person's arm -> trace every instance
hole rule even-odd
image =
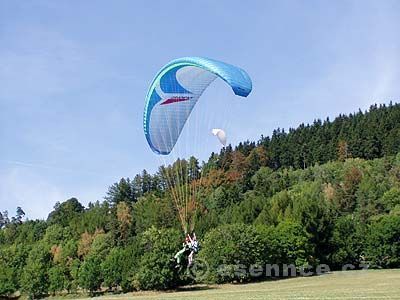
[[[190,243],[193,243],[193,241],[189,233],[188,236]]]

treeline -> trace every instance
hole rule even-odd
[[[179,160],[171,166],[163,167],[154,175],[144,171],[132,179],[124,178],[110,187],[104,201],[91,203],[86,208],[75,198],[56,204],[46,220],[25,220],[22,208],[18,209],[15,217],[9,218],[7,212],[0,215],[0,295],[11,296],[19,291],[33,297],[61,293],[72,293],[83,290],[93,293],[103,291],[128,291],[148,289],[166,289],[193,282],[193,277],[178,273],[171,265],[170,259],[181,245],[183,236],[170,190],[169,174],[178,174],[181,179],[171,183],[177,187],[183,184],[196,185],[196,233],[203,244],[198,259],[207,262],[209,270],[197,279],[207,282],[243,282],[257,279],[245,270],[252,265],[276,264],[280,266],[289,264],[294,266],[297,273],[303,266],[315,266],[321,263],[328,264],[331,269],[340,269],[343,264],[367,264],[372,267],[395,268],[400,266],[400,171],[399,134],[400,105],[372,106],[369,112],[339,117],[332,122],[316,122],[285,133],[278,129],[271,138],[262,138],[257,143],[245,142],[234,148],[226,147],[218,154],[212,154],[207,162],[200,165],[197,159]],[[283,275],[278,271],[275,276]]]
[[[330,121],[329,118],[323,121],[319,119],[314,121],[313,124],[302,124],[296,129],[291,129],[287,132],[280,129],[275,130],[270,138],[263,138],[258,142],[266,148],[268,160],[268,167],[275,169],[283,167],[305,168],[313,165],[317,163],[321,164],[338,159],[341,160],[351,157],[363,158],[368,160],[390,155],[394,155],[400,151],[400,105],[391,103],[387,106],[383,104],[379,106],[375,105],[371,106],[368,112],[362,112],[361,110],[356,113],[348,115],[339,115],[334,121]],[[241,144],[236,148],[241,150]]]

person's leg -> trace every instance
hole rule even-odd
[[[180,264],[182,256],[185,251],[185,248],[182,249],[175,254],[174,258],[176,259],[178,265],[179,264]]]
[[[194,253],[195,252],[191,251],[188,257],[188,266],[190,267],[191,266],[193,262],[193,257]]]

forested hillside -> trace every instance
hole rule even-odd
[[[33,296],[82,291],[93,293],[100,291],[131,291],[141,289],[167,289],[193,281],[171,267],[170,259],[181,245],[183,236],[165,176],[170,172],[182,172],[188,184],[197,188],[196,233],[203,245],[198,258],[208,262],[208,273],[200,279],[206,282],[250,281],[255,279],[245,272],[236,272],[234,265],[293,264],[298,270],[305,265],[328,264],[331,269],[339,269],[345,264],[362,265],[367,264],[371,267],[395,268],[400,266],[400,104],[371,106],[370,111],[340,116],[333,120],[317,120],[311,125],[302,124],[296,129],[274,131],[271,137],[263,137],[257,142],[246,141],[234,147],[228,146],[219,153],[212,153],[207,162],[201,163],[194,157],[179,161],[150,175],[146,170],[130,179],[124,178],[110,186],[104,201],[91,202],[86,208],[75,198],[56,204],[45,220],[25,220],[23,208],[18,208],[15,216],[10,218],[7,212],[0,213],[0,296],[12,295],[18,291]],[[222,264],[228,267],[222,273],[218,270]]]

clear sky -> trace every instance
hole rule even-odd
[[[274,128],[296,126],[300,123],[368,108],[371,103],[400,102],[400,1],[205,1],[51,1],[5,1],[0,1],[0,210],[9,210],[11,215],[21,205],[29,218],[45,218],[55,203],[75,196],[85,205],[90,201],[102,200],[109,186],[123,177],[132,177],[145,168],[154,172],[159,162],[149,148],[143,135],[142,116],[146,91],[156,71],[171,59],[186,56],[205,56],[238,65],[249,73],[253,81],[253,91],[230,121],[235,142],[246,139],[257,140],[261,134],[269,136]],[[232,94],[223,84],[217,83],[203,97],[210,99]],[[202,149],[208,153],[216,148],[205,143]]]

